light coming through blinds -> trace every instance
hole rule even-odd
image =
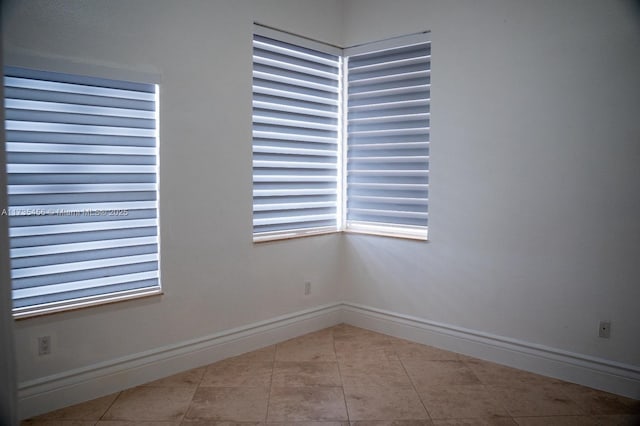
[[[430,133],[430,44],[425,33],[404,39],[396,39],[392,48],[388,43],[383,47],[372,45],[360,47],[356,53],[348,53],[348,141],[347,164],[347,230],[360,231],[370,231],[423,239],[427,238],[428,166]]]
[[[337,230],[338,178],[338,152],[340,101],[340,57],[255,34],[253,40],[253,228],[254,241]]]
[[[14,313],[16,317],[32,315],[159,292],[159,275],[157,174],[156,85],[127,82],[15,68],[5,68],[6,137],[9,207],[5,214],[9,214]]]

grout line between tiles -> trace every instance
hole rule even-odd
[[[186,415],[189,411],[189,409],[190,409],[196,394],[199,388],[206,373],[209,364],[207,365],[202,367],[203,371],[197,382],[196,386],[194,388],[193,393],[184,413],[179,421],[179,425],[183,424],[186,419]],[[186,370],[189,371],[193,371],[191,370]]]
[[[268,394],[267,403],[267,407],[266,409],[264,422],[267,423],[268,420],[270,404],[272,387],[273,385],[273,377],[275,368],[275,364],[277,353],[278,345],[276,344],[273,351],[273,357],[271,361],[272,363],[271,368],[271,372],[270,376]]]
[[[115,403],[120,397],[122,395],[123,391],[119,391],[116,396],[99,418],[96,422],[95,424],[97,425],[97,423],[101,420],[106,420],[104,417],[108,411],[112,408]]]
[[[347,421],[350,425],[350,417],[349,408],[346,399],[346,394],[344,386],[340,364],[337,354],[335,343],[334,329],[332,327],[331,334],[332,342],[334,353],[336,357],[336,362],[340,379],[341,386],[343,394],[343,400],[345,405],[345,409],[347,416]]]
[[[190,408],[192,403],[193,403],[194,398],[199,386],[199,383],[193,390],[193,392],[184,412],[179,421],[179,425],[183,423]]]
[[[393,349],[394,353],[397,357],[403,370],[409,379],[410,382],[414,391],[418,397],[430,421],[433,423],[433,419],[422,398],[422,397],[418,391],[412,378],[407,371],[401,356],[396,352],[395,346],[391,346],[395,349]]]

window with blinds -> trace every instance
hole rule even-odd
[[[346,50],[348,138],[347,145],[346,230],[378,233],[422,239],[427,239],[428,169],[430,131],[430,44],[426,33],[367,45]]]
[[[337,49],[256,25],[253,41],[253,228],[254,242],[321,232],[348,231],[426,240],[428,220],[431,54],[429,33],[423,33],[342,49]]]
[[[340,175],[338,166],[340,153],[339,146],[341,99],[341,58],[327,47],[322,50],[307,46],[312,42],[259,27],[253,39],[253,234],[256,241],[327,232],[336,232],[338,228],[337,214],[340,197],[338,186]]]
[[[5,118],[9,207],[1,213],[9,216],[14,316],[23,317],[147,295],[160,293],[158,225],[157,85],[145,84],[17,68],[5,68]]]

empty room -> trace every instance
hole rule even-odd
[[[630,0],[7,0],[2,2],[3,125],[0,160],[0,312],[0,424],[5,425],[211,425],[221,424],[362,425],[640,425],[640,3]]]

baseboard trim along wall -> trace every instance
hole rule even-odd
[[[342,303],[342,321],[348,324],[405,339],[509,366],[633,398],[640,399],[640,367],[575,353],[450,325],[352,303]]]
[[[336,325],[340,323],[341,303],[334,303],[304,310],[216,333],[196,339],[175,344],[101,363],[57,374],[18,384],[18,405],[20,418],[24,419],[60,408],[93,399],[136,386],[174,374],[267,346],[308,333]]]
[[[449,325],[347,302],[324,305],[231,329],[200,338],[41,378],[18,384],[19,414],[22,419],[113,393],[176,373],[201,366],[344,322],[348,324],[506,365],[634,398],[640,399],[640,367],[615,362]]]

